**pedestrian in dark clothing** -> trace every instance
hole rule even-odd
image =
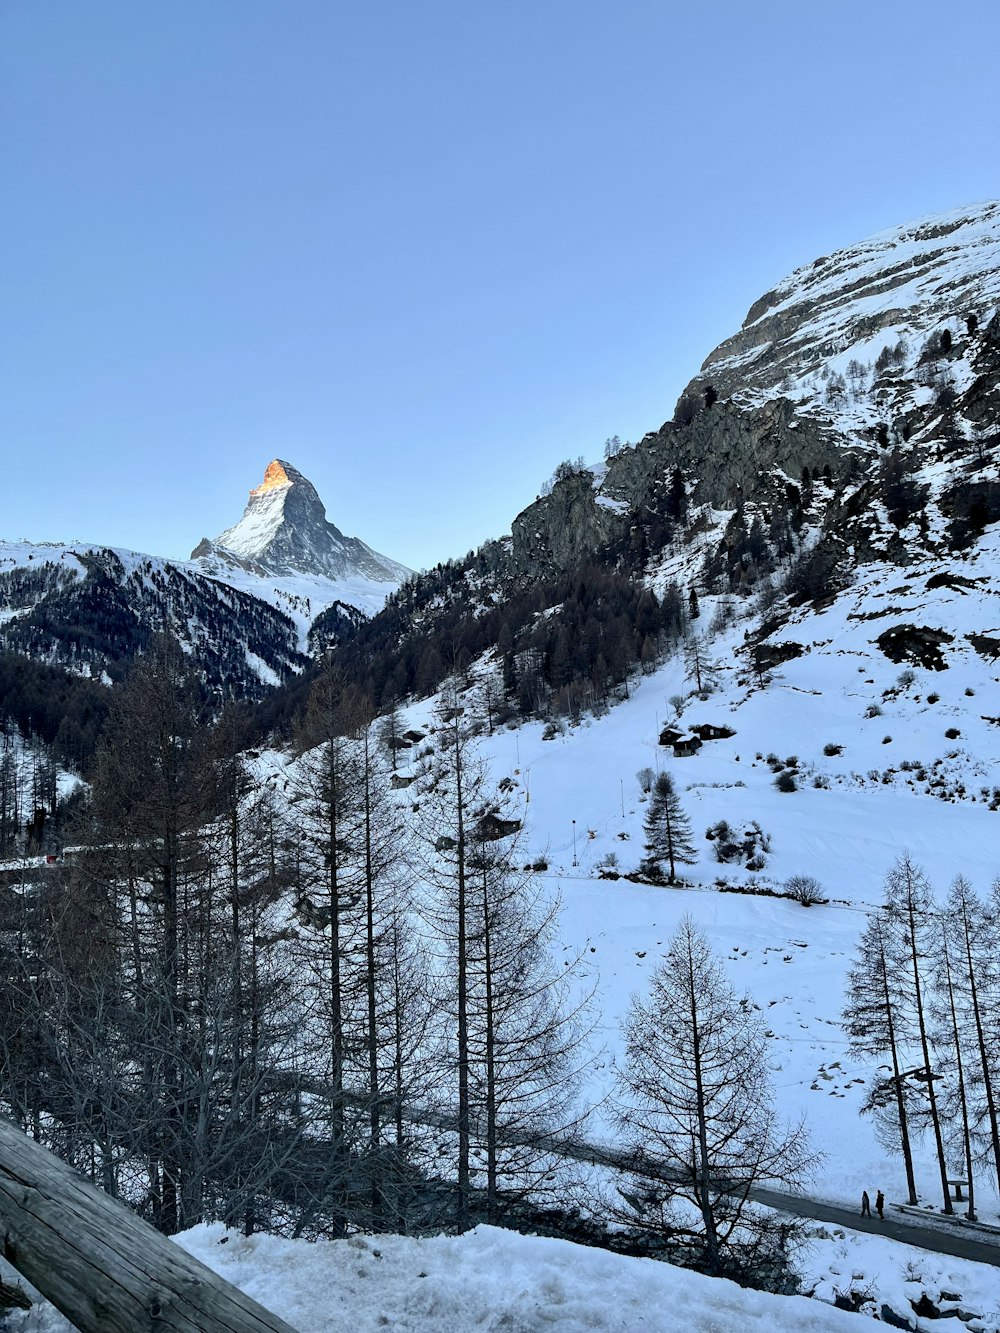
[[[876,1197],[876,1210],[880,1220],[884,1220],[884,1197],[883,1192],[879,1190]]]
[[[870,1199],[867,1191],[863,1191],[861,1199],[861,1217],[871,1217]]]

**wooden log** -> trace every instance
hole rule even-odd
[[[102,1192],[8,1121],[0,1119],[0,1224],[4,1257],[83,1333],[253,1333],[296,1333],[293,1329],[187,1253],[125,1207]]]

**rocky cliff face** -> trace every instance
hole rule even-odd
[[[567,569],[623,541],[637,522],[660,506],[668,480],[677,468],[683,473],[691,505],[731,511],[749,499],[784,490],[784,479],[800,479],[805,469],[842,474],[848,458],[839,442],[821,424],[798,415],[790,402],[780,399],[747,408],[719,401],[684,423],[670,422],[609,460],[607,467],[584,470],[554,484],[550,494],[540,498],[513,520],[509,550],[510,567],[518,576]]]
[[[288,462],[275,459],[267,466],[262,484],[251,491],[242,519],[213,539],[205,539],[193,550],[192,559],[239,566],[251,573],[274,576],[310,575],[336,580],[355,578],[396,586],[412,572],[399,563],[376,552],[358,538],[345,536],[326,516],[325,508],[313,484]]]
[[[665,481],[677,468],[683,473],[692,505],[729,512],[747,505],[767,511],[806,479],[824,478],[830,485],[812,495],[813,523],[833,525],[857,543],[857,553],[881,550],[887,558],[901,559],[900,541],[877,536],[888,455],[911,478],[942,458],[985,467],[995,451],[1000,403],[1000,204],[990,202],[887,231],[795,271],[753,305],[741,329],[712,352],[682,395],[672,420],[597,468],[564,480],[515,519],[508,551],[517,574],[566,569],[624,541],[642,517],[661,502]],[[940,475],[924,484],[943,493],[946,516],[951,514],[948,486]]]
[[[689,409],[699,404],[709,386],[715,394],[748,406],[779,396],[790,398],[802,410],[850,430],[870,415],[867,406],[884,409],[893,403],[893,379],[918,364],[930,340],[932,351],[945,338],[944,356],[953,363],[952,346],[975,326],[988,324],[1000,300],[1000,203],[990,202],[894,228],[799,268],[753,304],[740,330],[709,354],[681,400]]]

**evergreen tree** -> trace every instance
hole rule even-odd
[[[672,777],[669,773],[664,772],[658,775],[653,786],[644,823],[648,856],[644,865],[658,873],[661,861],[667,860],[669,867],[668,883],[675,883],[677,864],[694,864],[697,860],[697,852],[693,842],[693,832],[690,819],[684,811]]]

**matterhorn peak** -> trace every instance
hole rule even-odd
[[[250,490],[250,497],[258,497],[280,486],[289,485],[298,480],[304,480],[299,472],[289,464],[282,460],[274,459],[265,468],[264,479],[260,486]]]
[[[242,518],[213,539],[204,539],[192,553],[192,559],[239,566],[253,574],[285,577],[301,575],[317,576],[338,581],[360,578],[373,583],[397,585],[411,572],[399,563],[377,553],[358,538],[346,536],[327,518],[325,508],[313,484],[286,460],[274,459],[266,467],[262,483],[251,490]]]

